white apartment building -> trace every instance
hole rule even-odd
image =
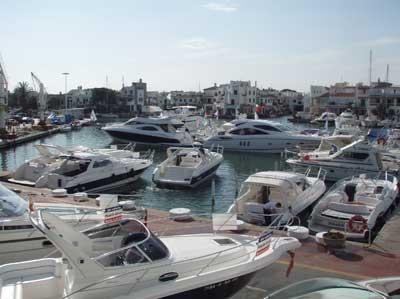
[[[389,115],[400,115],[400,85],[394,85],[391,83],[378,81],[372,83],[368,91],[368,95],[366,99],[366,109],[368,114],[377,114],[383,118],[384,114]]]
[[[257,86],[252,86],[250,81],[230,81],[230,84],[220,85],[219,92],[219,96],[221,100],[220,104],[224,114],[234,116],[237,108],[240,112],[250,114],[255,111],[255,107],[257,103]]]
[[[200,108],[202,107],[202,102],[203,94],[202,92],[188,91],[171,91],[169,95],[170,105],[172,106],[176,106],[189,105],[196,106]]]
[[[217,85],[218,84],[214,83],[214,86],[207,88],[203,89],[203,105],[206,112],[214,113],[218,108],[219,110],[220,99],[219,95],[221,94],[221,90],[220,89]]]

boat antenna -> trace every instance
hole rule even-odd
[[[385,81],[388,82],[389,82],[389,64],[387,64],[386,72],[386,76]]]

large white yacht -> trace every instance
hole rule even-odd
[[[217,148],[215,152],[204,148],[178,148],[170,147],[167,151],[167,159],[157,166],[153,173],[153,181],[157,186],[169,188],[194,188],[213,176],[216,172],[223,159],[223,148]]]
[[[40,147],[42,155],[37,158],[26,162],[16,169],[13,173],[10,182],[40,188],[44,188],[57,189],[61,188],[66,189],[68,193],[87,191],[94,192],[102,191],[115,188],[135,181],[152,163],[152,155],[146,158],[136,157],[136,154],[129,151],[108,149],[100,150],[83,150],[69,151],[64,153],[49,153],[48,148]]]
[[[365,173],[378,175],[381,171],[386,171],[397,176],[399,168],[399,164],[396,159],[391,159],[376,147],[372,146],[362,139],[359,139],[351,143],[340,148],[337,144],[333,143],[330,144],[330,150],[326,147],[329,143],[325,143],[323,148],[310,152],[301,152],[298,158],[291,158],[286,161],[296,171],[303,171],[310,167],[324,168],[327,172],[326,179],[334,181],[353,175],[357,175]],[[342,141],[344,141],[343,136],[340,136]]]
[[[204,142],[204,147],[221,146],[225,149],[223,150],[240,151],[266,152],[271,153],[279,153],[286,149],[293,149],[300,145],[303,148],[316,148],[320,142],[321,136],[307,135],[280,123],[264,120],[259,120],[243,119],[241,120],[234,120],[230,122],[231,128],[226,131],[221,132],[217,135],[206,138]]]
[[[248,177],[242,185],[239,196],[228,210],[229,213],[237,213],[239,218],[247,222],[260,225],[271,224],[266,222],[266,219],[274,223],[275,227],[279,224],[286,224],[292,216],[297,216],[305,220],[310,213],[312,207],[318,199],[322,196],[326,189],[324,181],[325,171],[319,170],[315,176],[311,175],[311,168],[305,174],[279,171],[269,171],[256,173]],[[272,215],[271,218],[266,218],[264,207],[267,203],[280,204],[280,208],[276,208],[276,215]]]
[[[62,258],[34,260],[0,266],[0,294],[22,294],[11,298],[42,299],[80,298],[93,299],[111,298],[118,299],[197,298],[227,298],[246,285],[256,272],[272,264],[285,253],[301,246],[297,239],[288,237],[273,237],[269,230],[257,237],[245,235],[221,233],[211,233],[165,236],[159,238],[142,223],[134,218],[96,226],[81,233],[54,215],[39,210],[30,216],[33,226],[43,233],[62,253]]]
[[[341,231],[350,239],[365,241],[377,234],[379,230],[385,222],[385,216],[388,211],[395,209],[395,200],[398,193],[397,186],[397,179],[393,176],[383,172],[379,177],[363,174],[355,177],[351,177],[340,180],[334,185],[329,190],[314,208],[309,223],[309,227],[311,231],[316,232],[328,231],[332,229]]]
[[[323,124],[327,122],[330,123],[334,123],[337,117],[338,116],[334,113],[330,112],[323,112],[320,116],[311,121],[311,123],[316,123]]]
[[[115,124],[101,128],[110,135],[116,142],[133,142],[137,144],[145,144],[167,146],[192,146],[193,142],[192,138],[186,127],[185,127],[183,122],[177,119],[169,117],[153,117],[155,118],[136,117],[122,124]]]

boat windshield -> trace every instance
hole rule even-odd
[[[2,185],[0,185],[0,218],[5,217],[15,217],[23,215],[27,209],[28,204],[27,203],[27,202],[15,193]]]
[[[286,131],[296,131],[298,130],[293,127],[287,124],[276,123],[276,124],[273,125],[278,129],[283,132]]]
[[[145,263],[162,259],[169,256],[168,248],[163,244],[161,240],[152,233],[141,223],[133,219],[127,219],[118,223],[112,224],[104,224],[88,230],[84,232],[91,239],[102,239],[111,237],[118,242],[117,249],[103,254],[94,259],[106,267],[121,266],[129,264]]]

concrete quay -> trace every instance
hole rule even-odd
[[[345,248],[336,250],[331,250],[316,243],[313,236],[302,242],[302,246],[296,250],[293,269],[287,278],[286,273],[290,260],[288,255],[284,255],[281,259],[270,266],[258,272],[246,287],[231,298],[237,299],[241,298],[258,299],[264,298],[269,293],[292,283],[305,279],[323,277],[334,277],[357,281],[388,276],[400,276],[400,254],[396,249],[400,241],[400,235],[395,233],[400,231],[400,215],[399,208],[384,227],[381,234],[369,248],[367,245],[348,241]],[[212,232],[212,223],[210,219],[194,217],[193,221],[178,222],[170,219],[167,211],[148,209],[148,217],[147,222],[150,229],[159,235],[170,234],[184,234]],[[9,188],[18,191],[22,197],[30,199],[34,202],[54,202],[73,203],[81,205],[95,205],[94,199],[83,203],[74,202],[71,195],[61,198],[53,197],[49,189],[38,189],[4,182],[3,184]],[[246,225],[244,231],[234,233],[258,235],[264,228],[252,225]],[[275,231],[274,235],[283,235],[284,231]]]
[[[48,130],[42,131],[37,131],[26,135],[20,136],[14,139],[2,140],[0,142],[0,149],[4,149],[16,146],[17,145],[21,144],[35,140],[51,135],[55,134],[59,132],[60,132],[60,128],[56,127]]]

